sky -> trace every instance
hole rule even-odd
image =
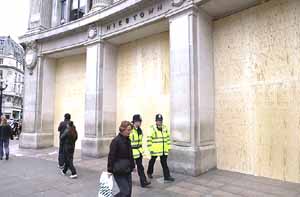
[[[27,30],[28,25],[29,9],[29,4],[30,0],[0,0],[0,36],[6,36],[10,35],[16,42],[19,42],[18,37],[24,34]]]

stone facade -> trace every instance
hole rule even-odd
[[[21,147],[30,148],[40,148],[57,145],[57,125],[65,112],[72,112],[76,124],[79,128],[82,154],[87,156],[98,157],[107,155],[110,141],[117,132],[117,126],[122,119],[131,119],[132,113],[140,113],[145,121],[143,125],[144,130],[154,122],[154,114],[162,112],[165,117],[165,123],[170,127],[172,138],[172,150],[169,157],[170,168],[174,171],[196,176],[215,167],[283,179],[291,162],[276,163],[278,157],[274,155],[274,175],[265,167],[270,160],[265,160],[270,146],[256,146],[257,143],[270,145],[281,142],[281,149],[283,159],[292,154],[285,144],[297,139],[291,131],[288,136],[283,130],[276,132],[276,136],[285,137],[285,141],[270,140],[275,127],[272,123],[283,121],[283,126],[290,125],[290,120],[281,118],[285,114],[290,114],[294,118],[289,108],[276,107],[272,101],[268,108],[262,107],[265,94],[283,99],[283,105],[298,109],[286,100],[285,94],[289,87],[295,87],[291,94],[296,92],[296,83],[280,83],[272,89],[265,80],[269,77],[272,85],[276,76],[295,81],[287,75],[291,73],[296,76],[297,55],[289,53],[291,43],[297,49],[297,42],[283,39],[286,34],[297,40],[298,24],[298,2],[294,0],[275,0],[259,5],[256,0],[227,0],[225,5],[216,0],[157,0],[84,1],[78,5],[81,10],[71,8],[71,1],[49,1],[33,0],[29,21],[29,30],[21,39],[24,44],[35,42],[38,48],[30,52],[36,55],[37,64],[31,68],[33,72],[25,72],[25,80],[26,84],[23,133],[21,137]],[[278,111],[278,116],[269,119],[264,116]],[[282,61],[277,73],[275,60]],[[282,47],[280,52],[274,49],[278,44]],[[273,54],[271,59],[265,56],[266,52]],[[285,57],[292,66],[286,67]],[[51,11],[42,9],[50,5]],[[277,93],[279,87],[283,94]],[[288,68],[295,68],[290,73]],[[277,25],[282,31],[276,30]],[[270,68],[270,72],[265,71]]]
[[[24,82],[24,52],[23,48],[9,37],[0,36],[0,80],[7,84],[7,88],[3,91],[2,106],[2,113],[7,117],[11,119],[21,119],[22,117],[23,100]]]
[[[173,141],[173,150],[170,155],[170,167],[174,170],[193,175],[198,175],[216,166],[216,156],[213,125],[214,119],[213,85],[212,26],[212,18],[203,11],[192,1],[174,1],[168,0],[160,1],[128,0],[126,1],[86,1],[85,13],[81,18],[72,21],[70,15],[75,10],[68,10],[71,1],[65,1],[63,5],[58,1],[32,1],[31,14],[29,20],[29,30],[21,39],[25,46],[34,41],[37,45],[37,51],[29,48],[31,57],[37,59],[35,66],[31,65],[31,71],[25,74],[26,85],[23,133],[21,137],[21,147],[28,148],[40,148],[57,145],[57,125],[65,112],[71,112],[80,133],[81,149],[83,155],[96,157],[106,156],[110,141],[117,132],[117,127],[121,119],[131,119],[132,113],[141,113],[144,120],[144,130],[154,122],[155,113],[162,113],[165,117],[165,123],[171,128]],[[67,13],[65,21],[61,21],[61,15]],[[67,10],[62,11],[58,8],[65,6]],[[83,80],[72,82],[74,77]],[[142,81],[137,83],[136,75],[142,75],[137,77]],[[205,44],[199,46],[198,43],[203,40]],[[43,19],[50,16],[51,21]],[[50,12],[44,7],[52,8]],[[206,36],[212,37],[207,41]],[[205,28],[198,28],[203,24]],[[80,65],[81,70],[76,69]],[[182,160],[184,154],[186,160]]]

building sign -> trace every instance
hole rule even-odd
[[[167,12],[170,8],[170,2],[168,1],[161,1],[160,3],[150,6],[140,11],[136,12],[132,14],[109,23],[102,26],[102,35],[106,35],[117,31],[125,28],[131,26],[138,24],[159,16]]]

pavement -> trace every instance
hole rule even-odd
[[[75,153],[75,163],[78,173],[78,179],[71,179],[67,176],[61,175],[60,171],[57,167],[57,148],[52,148],[40,150],[18,149],[18,141],[13,140],[11,144],[11,158],[7,161],[4,160],[0,161],[0,197],[84,197],[96,197],[100,174],[106,169],[107,158],[96,159],[86,158],[81,158],[79,150]],[[220,170],[213,170],[198,177],[192,177],[180,174],[172,174],[177,180],[172,183],[164,183],[161,170],[160,163],[156,162],[154,178],[151,180],[152,184],[149,188],[141,188],[139,184],[137,172],[133,172],[133,197],[139,196],[146,197],[183,197],[187,196],[196,197],[236,197],[240,196],[251,197],[289,197],[300,196],[300,184],[284,182],[276,180]],[[145,160],[144,164],[147,164],[147,160]]]

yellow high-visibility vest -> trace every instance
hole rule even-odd
[[[162,131],[158,130],[156,125],[152,125],[150,128],[148,137],[147,138],[147,146],[151,156],[157,156],[168,155],[170,148],[170,144],[171,142],[170,137],[170,133],[166,126],[164,124],[162,127]]]
[[[129,137],[131,141],[132,151],[134,160],[135,159],[136,159],[140,157],[140,154],[143,154],[144,152],[142,145],[143,141],[143,134],[140,134],[139,136],[137,129],[135,128],[133,128],[131,132]]]

